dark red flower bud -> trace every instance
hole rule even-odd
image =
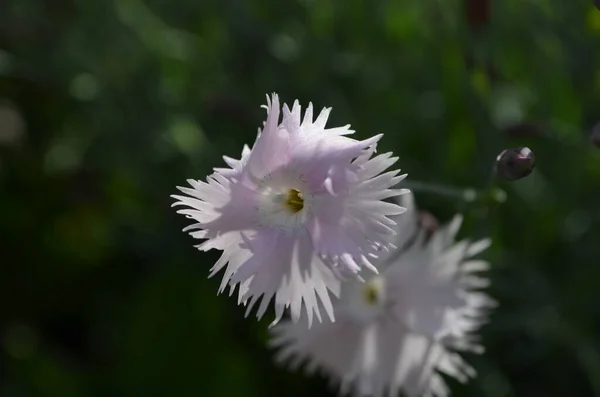
[[[521,147],[519,148],[509,149],[505,150],[498,155],[495,166],[497,174],[503,178],[512,181],[524,178],[532,173],[535,165],[535,155],[528,147]]]
[[[467,22],[472,31],[477,32],[481,31],[489,22],[491,13],[491,0],[465,0],[466,14]]]

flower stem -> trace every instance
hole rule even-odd
[[[457,198],[469,202],[475,201],[478,198],[479,194],[474,188],[459,188],[437,184],[411,180],[413,181],[404,181],[403,186],[410,190],[417,192],[431,193],[453,198]]]
[[[493,201],[500,203],[504,202],[506,199],[506,194],[504,190],[494,186],[492,176],[486,189],[478,190],[474,188],[460,188],[438,184],[411,180],[403,182],[403,187],[416,192],[430,193],[461,200],[470,203],[485,198],[489,198]]]

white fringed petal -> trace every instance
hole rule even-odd
[[[224,270],[219,293],[230,285],[230,294],[239,285],[238,301],[246,305],[248,314],[256,308],[257,317],[261,318],[274,299],[276,323],[288,307],[293,321],[298,321],[304,312],[307,317],[307,326],[311,326],[313,319],[322,320],[323,310],[329,319],[334,319],[331,298],[339,294],[341,280],[346,274],[358,278],[363,269],[378,272],[373,262],[388,250],[394,247],[395,221],[405,210],[399,204],[382,201],[404,194],[406,190],[394,188],[406,175],[398,176],[399,171],[385,171],[398,160],[389,153],[375,156],[376,145],[382,134],[361,141],[347,137],[353,133],[348,127],[325,128],[331,109],[323,109],[314,120],[312,103],[302,115],[302,109],[296,100],[291,109],[286,105],[280,106],[278,95],[267,96],[267,118],[252,148],[244,147],[240,160],[223,157],[229,168],[216,168],[206,181],[189,181],[191,187],[178,188],[185,195],[174,195],[175,205],[184,207],[177,212],[197,221],[186,229],[195,238],[206,240],[197,247],[202,250],[215,249],[223,250],[222,256],[211,270],[211,276]]]
[[[325,320],[308,330],[302,319],[299,323],[284,320],[272,329],[271,346],[277,349],[276,361],[296,367],[304,364],[308,372],[322,371],[343,395],[383,397],[396,395],[401,391],[408,397],[435,396],[449,396],[449,391],[440,373],[444,373],[464,383],[476,375],[474,369],[465,362],[457,351],[483,352],[475,332],[486,322],[489,311],[496,303],[480,289],[490,283],[481,273],[489,268],[488,262],[470,257],[489,246],[489,240],[474,243],[454,241],[462,217],[457,217],[448,225],[438,230],[427,241],[419,230],[416,216],[407,216],[415,211],[411,195],[406,195],[403,201],[410,211],[396,226],[415,231],[413,235],[399,233],[400,238],[396,244],[405,248],[384,258],[387,264],[378,264],[381,270],[379,275],[367,279],[365,284],[349,281],[343,284],[339,299],[334,299],[335,323]]]

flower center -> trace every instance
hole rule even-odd
[[[373,283],[369,282],[364,286],[363,291],[363,298],[367,305],[374,306],[378,304],[380,292],[378,286]]]
[[[312,215],[312,206],[313,198],[307,185],[302,176],[289,171],[284,170],[276,173],[266,175],[260,182],[257,187],[259,192],[257,204],[255,207],[258,212],[258,225],[261,227],[276,227],[288,233],[293,233],[302,228],[306,222]]]
[[[296,214],[304,208],[304,201],[302,195],[298,190],[294,189],[290,189],[287,194],[287,197],[284,203],[285,208],[292,214]]]
[[[385,314],[386,308],[386,288],[384,279],[380,276],[375,276],[365,282],[350,281],[345,294],[344,305],[344,309],[353,320],[363,323],[367,323],[371,322]]]

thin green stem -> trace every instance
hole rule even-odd
[[[493,177],[490,181],[485,189],[465,188],[460,188],[433,183],[430,183],[412,180],[403,182],[402,186],[412,191],[417,192],[436,194],[442,196],[460,200],[467,203],[471,203],[486,198],[490,198],[494,201],[501,203],[506,200],[506,191],[494,186],[493,182]]]
[[[478,192],[472,188],[459,188],[437,184],[410,180],[403,183],[403,186],[412,191],[437,194],[443,196],[460,199],[469,202],[475,201],[478,197]]]

